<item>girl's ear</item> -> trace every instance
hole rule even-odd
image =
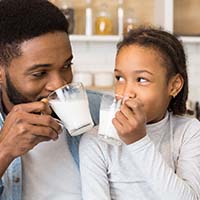
[[[175,98],[177,95],[181,90],[184,84],[184,80],[182,76],[180,74],[176,74],[176,75],[172,77],[169,83],[169,95]]]

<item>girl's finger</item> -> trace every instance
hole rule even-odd
[[[118,122],[119,123],[123,126],[123,125],[127,123],[128,119],[121,111],[118,111],[117,113],[116,111],[115,118]]]
[[[134,100],[132,99],[130,99],[124,102],[126,103],[124,103],[132,112],[132,113],[136,119],[141,119],[141,116],[145,115],[144,114],[144,109],[143,111],[144,105],[139,101],[134,99]]]

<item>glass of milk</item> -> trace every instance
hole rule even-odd
[[[98,134],[101,139],[106,142],[110,144],[117,145],[121,145],[122,143],[122,142],[118,135],[117,131],[114,126],[112,122],[113,117],[114,119],[115,114],[120,108],[122,100],[122,99],[119,100],[118,101],[114,95],[106,94],[104,94],[101,101],[100,112],[100,118]]]
[[[51,107],[56,114],[60,119],[63,124],[68,131],[70,135],[75,136],[83,133],[87,131],[93,127],[93,122],[91,117],[87,95],[85,90],[82,84],[78,82],[79,83],[73,83],[65,85],[62,87],[57,89],[48,96],[48,100]]]

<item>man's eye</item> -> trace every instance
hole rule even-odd
[[[70,63],[66,63],[63,68],[66,69],[70,68],[73,64],[71,61]]]
[[[124,81],[124,78],[120,76],[115,76],[115,79],[120,82]]]
[[[40,72],[36,72],[31,75],[38,78],[45,76],[43,75],[46,75],[46,71],[42,71]]]

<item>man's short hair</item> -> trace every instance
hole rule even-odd
[[[46,33],[58,31],[67,32],[68,28],[68,23],[65,17],[59,9],[54,5],[46,0],[0,0],[0,65],[6,65],[8,66],[12,59],[20,55],[21,54],[20,49],[20,44],[25,41],[44,34]]]

